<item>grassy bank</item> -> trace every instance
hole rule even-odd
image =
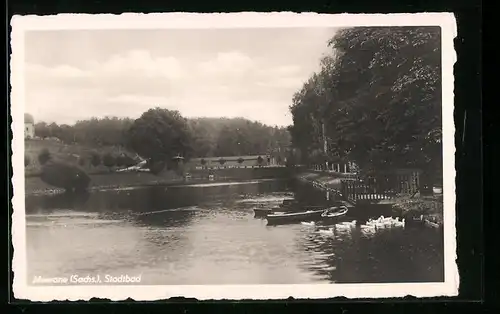
[[[113,188],[150,185],[160,185],[178,182],[183,182],[182,178],[170,172],[167,172],[161,175],[157,176],[147,173],[135,173],[130,172],[128,173],[118,173],[96,174],[90,174],[91,181],[88,189],[105,188]],[[37,176],[30,177],[25,177],[25,194],[46,194],[63,191],[62,189],[59,189],[45,183]]]
[[[138,186],[178,184],[184,182],[184,178],[173,171],[164,171],[158,175],[154,175],[146,172],[107,172],[95,174],[89,174],[91,181],[88,189],[115,188]],[[287,178],[288,170],[284,168],[247,168],[245,169],[223,169],[211,171],[205,170],[196,170],[190,173],[191,179],[187,182],[208,182],[208,175],[213,173],[215,181],[234,181],[238,180],[242,181],[258,179]],[[25,194],[48,194],[61,191],[63,189],[57,189],[47,184],[41,180],[39,176],[25,176]]]
[[[97,153],[101,156],[109,153],[110,154],[116,156],[123,153],[132,157],[135,155],[121,148],[112,146],[105,146],[95,147],[77,144],[66,144],[57,140],[47,139],[25,139],[25,155],[29,160],[29,165],[25,167],[25,171],[26,175],[31,176],[38,175],[42,169],[38,159],[39,154],[44,150],[48,150],[54,160],[58,160],[70,164],[77,165],[89,174],[108,172],[108,168],[101,164],[97,166],[93,166],[90,162],[92,153]]]

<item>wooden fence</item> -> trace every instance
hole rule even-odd
[[[348,180],[342,180],[341,185],[341,193],[346,201],[356,202],[360,200],[373,201],[377,201],[394,198],[395,194],[394,191],[388,190],[382,186],[377,184],[358,181]]]
[[[345,179],[341,181],[341,194],[346,201],[356,202],[361,200],[363,201],[374,202],[382,200],[392,199],[398,194],[411,194],[416,193],[419,189],[419,176],[418,172],[414,172],[410,173],[398,173],[379,175],[376,177],[367,178],[363,181],[358,179],[350,180]]]

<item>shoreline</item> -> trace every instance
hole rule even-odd
[[[439,194],[431,196],[421,196],[418,194],[413,197],[409,196],[401,196],[396,198],[393,206],[402,212],[402,215],[408,220],[412,220],[413,222],[417,222],[433,228],[442,228],[444,223],[443,212],[444,207],[442,194]]]
[[[228,184],[234,182],[245,182],[281,180],[287,178],[246,178],[218,177],[213,180],[202,178],[194,178],[187,180],[183,178],[177,178],[157,176],[147,173],[110,173],[108,174],[90,174],[91,182],[86,191],[91,192],[106,190],[110,190],[132,188],[143,188],[159,186],[164,187],[179,187],[196,185],[215,184]],[[35,196],[52,195],[64,193],[66,189],[60,188],[56,188],[45,183],[38,177],[25,177],[25,196]]]
[[[413,197],[406,195],[401,195],[393,199],[394,203],[392,206],[393,210],[400,212],[405,219],[435,228],[443,228],[443,198],[442,194],[436,194],[432,196],[421,196],[419,192]],[[332,183],[339,184],[341,179],[347,179],[349,178],[342,173],[330,173],[312,172],[313,171],[304,173],[298,175],[297,178],[299,181],[311,184],[314,187],[325,191],[329,191],[335,193],[340,193]]]

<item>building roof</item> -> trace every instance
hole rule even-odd
[[[24,123],[29,123],[34,124],[34,120],[33,116],[27,113],[25,113],[24,118]]]

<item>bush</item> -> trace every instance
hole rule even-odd
[[[164,169],[165,167],[165,163],[160,161],[159,162],[155,162],[151,161],[147,163],[147,167],[150,171],[152,174],[157,175],[161,173]]]
[[[48,184],[56,187],[65,189],[67,191],[82,191],[86,190],[90,182],[90,177],[81,169],[75,166],[66,163],[60,162],[49,162],[42,167],[41,176],[40,176],[42,181]]]
[[[78,160],[78,164],[81,166],[85,166],[85,159],[82,157],[81,156]]]
[[[220,158],[219,161],[219,162],[222,166],[226,161],[224,158]]]
[[[240,165],[241,164],[244,162],[244,159],[240,157],[237,161]]]
[[[24,159],[24,163],[25,167],[29,166],[29,165],[31,161],[29,157],[30,156],[25,156]]]
[[[120,155],[116,157],[116,166],[120,167],[124,166],[125,161],[124,160],[125,156],[124,155]]]
[[[123,166],[128,167],[130,167],[136,165],[137,163],[133,158],[127,155],[124,155],[123,158]]]
[[[43,149],[38,156],[38,160],[41,165],[45,165],[50,159],[51,161],[51,155],[48,149]]]
[[[104,155],[103,160],[103,165],[109,168],[109,171],[116,163],[116,161],[115,157],[108,153],[109,154]]]
[[[257,159],[258,164],[261,165],[263,161],[263,159],[260,155]]]
[[[123,154],[117,157],[116,158],[116,166],[121,167],[130,167],[135,165],[136,163],[136,161],[128,155]]]
[[[101,158],[99,154],[95,152],[94,151],[91,155],[91,162],[92,166],[96,167],[100,165],[101,163]]]

